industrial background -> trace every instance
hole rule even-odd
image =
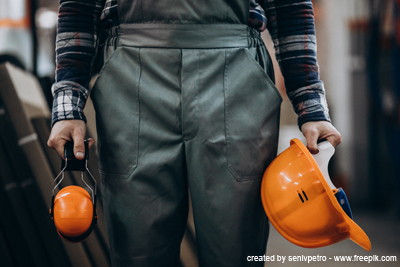
[[[266,255],[275,256],[274,261],[266,262],[266,266],[400,266],[400,144],[400,0],[313,0],[318,47],[318,58],[321,76],[326,88],[328,104],[333,123],[342,135],[343,142],[337,149],[329,167],[332,180],[336,186],[344,188],[350,201],[355,220],[371,238],[372,250],[368,253],[350,241],[318,249],[304,249],[291,244],[278,234],[272,226]],[[53,180],[60,170],[61,161],[56,152],[45,146],[51,129],[50,124],[52,97],[50,88],[54,81],[55,65],[55,40],[57,25],[58,0],[0,0],[0,243],[0,266],[47,266],[84,267],[110,266],[109,250],[102,213],[101,200],[98,208],[99,222],[91,236],[81,244],[70,244],[60,239],[48,214],[53,186]],[[286,95],[282,76],[275,60],[275,71],[277,86],[283,97],[280,133],[279,152],[288,147],[290,139],[297,137],[306,143],[296,124],[296,116]],[[189,214],[187,230],[182,244],[181,265],[187,267],[196,267],[195,228]],[[396,256],[398,261],[384,262],[334,262],[334,256],[359,255]],[[277,256],[327,256],[327,262],[277,262]],[[85,110],[88,120],[88,135],[96,139],[94,110],[89,100]],[[77,174],[69,172],[60,187],[72,184],[84,185]],[[90,156],[89,167],[98,179],[96,151],[93,147]],[[274,54],[272,41],[265,31],[263,38],[271,54]]]

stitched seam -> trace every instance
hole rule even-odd
[[[180,62],[179,77],[180,98],[180,109],[181,129],[181,133],[183,143],[185,141],[184,130],[184,118],[183,96],[182,82],[183,58],[183,53],[182,49],[179,49],[180,53]]]
[[[280,100],[282,102],[283,99],[276,86],[272,81],[267,72],[263,69],[258,61],[252,57],[248,49],[244,48],[243,49],[246,57],[250,58],[253,63],[255,64],[257,69],[264,74],[266,79],[267,83],[269,83],[273,90]],[[272,65],[272,60],[271,63]]]
[[[227,62],[227,52],[225,49],[224,54],[225,54],[224,73],[223,86],[224,96],[224,119],[225,131],[226,149],[225,154],[226,152],[226,159],[228,167],[229,169],[229,160],[228,156],[229,144],[229,137],[228,139],[229,134],[227,116],[228,99],[227,94],[227,69],[228,71]]]
[[[141,50],[140,47],[137,53],[137,58],[139,63],[138,70],[138,75],[137,90],[136,94],[137,110],[137,133],[135,143],[136,141],[136,167],[134,168],[135,170],[138,165],[139,157],[139,143],[140,123],[140,86],[142,71],[141,59],[140,54]]]
[[[263,173],[254,174],[248,175],[245,176],[239,173],[235,170],[233,165],[231,165],[229,158],[230,143],[229,140],[229,121],[228,116],[229,101],[227,92],[228,90],[228,75],[227,73],[229,68],[227,63],[227,59],[229,56],[229,51],[225,50],[225,56],[224,77],[224,86],[223,84],[224,92],[224,101],[225,105],[224,114],[225,129],[226,145],[226,153],[227,167],[228,169],[237,181],[240,182],[250,180],[258,180]]]
[[[188,134],[190,138],[187,139],[183,138],[184,141],[187,142],[192,140],[195,139],[198,134],[199,130],[199,122],[198,124],[200,111],[199,104],[199,98],[200,78],[200,52],[197,48],[195,51],[196,52],[197,60],[197,70],[196,72],[197,76],[195,92],[195,96],[194,100],[195,104],[195,111],[194,116],[188,119],[195,120],[193,125],[196,125],[196,127],[192,127],[195,132],[194,136],[191,137],[191,135],[189,132]]]
[[[139,50],[135,56],[135,57],[138,61],[139,65],[136,69],[137,70],[136,74],[137,80],[136,87],[137,85],[136,92],[136,100],[137,106],[138,106],[136,110],[137,122],[136,128],[137,134],[135,141],[136,151],[136,160],[134,165],[130,167],[131,168],[123,173],[114,171],[107,171],[109,170],[99,168],[99,172],[104,175],[111,176],[116,179],[129,179],[138,166],[139,150],[139,128],[140,122],[139,124],[140,119],[139,104],[139,90],[141,74],[141,69],[140,52],[140,48]],[[116,50],[107,58],[107,61],[110,61],[111,56],[115,54]]]
[[[92,87],[92,89],[95,88],[95,87],[103,73],[106,67],[109,63],[113,57],[115,57],[117,50],[124,48],[122,47],[118,47],[115,49],[114,47],[114,49],[104,62],[102,67],[99,72],[95,82]],[[106,51],[105,51],[107,54],[107,51],[110,47],[107,43],[107,47],[105,47]]]
[[[139,92],[141,77],[141,69],[142,71],[140,56],[140,50],[139,48],[136,55],[139,65],[137,70],[138,74],[136,93],[136,101],[137,107],[135,115],[137,119],[136,132],[135,144],[136,148],[136,154],[135,165],[131,167],[130,172],[123,177],[128,180],[130,176],[131,177],[133,173],[136,169],[138,165],[139,155],[139,142],[140,122],[140,105]]]
[[[263,173],[253,175],[243,176],[237,173],[233,168],[233,166],[229,166],[228,169],[238,182],[246,181],[251,180],[255,180],[260,179]]]

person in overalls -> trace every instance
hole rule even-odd
[[[74,152],[77,158],[83,158],[85,127],[84,105],[89,94],[88,86],[95,57],[100,71],[91,93],[96,112],[98,137],[98,150],[104,209],[113,266],[179,266],[180,245],[187,220],[189,186],[193,207],[199,262],[200,266],[262,266],[264,262],[248,262],[246,257],[263,255],[266,250],[269,226],[260,198],[260,188],[263,172],[276,155],[277,149],[281,96],[275,86],[272,63],[259,33],[268,27],[274,41],[277,58],[284,76],[287,93],[299,118],[298,123],[307,140],[308,148],[315,154],[317,140],[323,138],[336,145],[342,141],[340,135],[330,122],[323,84],[319,79],[315,48],[315,35],[312,4],[309,0],[276,1],[222,0],[193,1],[185,0],[79,0],[75,1],[61,0],[57,39],[57,59],[56,82],[52,88],[54,98],[52,131],[48,144],[62,155],[66,140],[74,140]]]

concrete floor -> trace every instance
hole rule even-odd
[[[359,226],[366,232],[370,239],[372,244],[372,249],[368,252],[349,240],[344,241],[327,247],[315,249],[305,249],[292,244],[281,236],[271,225],[269,242],[266,255],[273,256],[275,261],[266,262],[265,266],[270,267],[294,266],[298,267],[305,266],[321,266],[328,267],[332,266],[351,267],[368,266],[391,267],[400,267],[400,219],[389,215],[376,214],[368,212],[353,212],[354,219]],[[370,256],[377,255],[379,259],[382,256],[396,256],[398,261],[386,262],[373,262],[369,263],[364,261],[352,262],[335,262],[334,256],[355,256],[353,255],[366,256]],[[312,262],[287,262],[288,256],[302,256],[326,256],[326,261]],[[284,263],[277,261],[278,255],[287,257]]]

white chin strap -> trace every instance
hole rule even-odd
[[[319,152],[316,154],[311,154],[318,165],[326,181],[329,185],[332,190],[337,189],[332,182],[329,175],[328,170],[328,165],[331,158],[335,152],[335,149],[329,141],[324,141],[318,144],[318,148]]]

